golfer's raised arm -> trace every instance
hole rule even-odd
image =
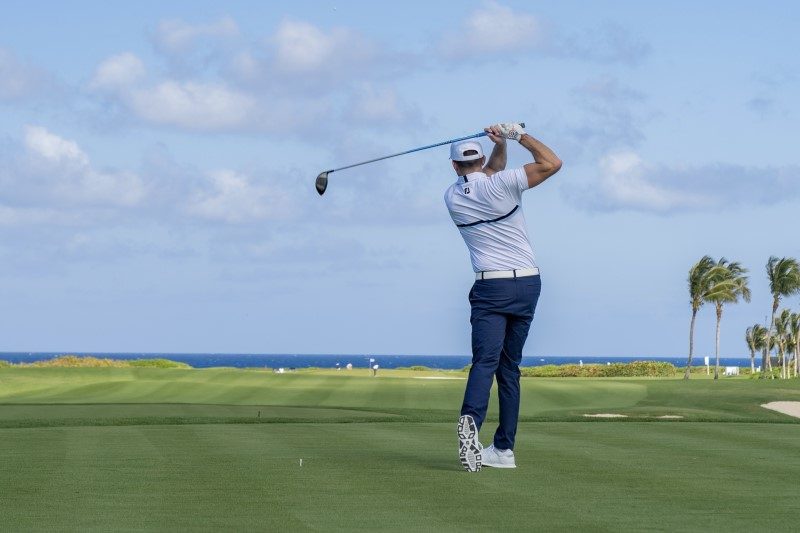
[[[506,139],[516,140],[533,154],[534,163],[525,164],[523,168],[526,174],[529,188],[535,187],[557,172],[561,167],[562,162],[552,150],[541,142],[525,132],[522,124],[510,123],[501,123],[491,127],[493,134]]]
[[[490,176],[505,169],[507,162],[507,150],[506,139],[500,135],[500,132],[496,126],[491,126],[484,129],[490,139],[495,145],[488,161],[483,170],[484,173]]]
[[[557,172],[561,169],[562,162],[554,152],[544,144],[527,133],[523,133],[519,139],[520,144],[531,152],[535,162],[527,164],[523,167],[526,172],[529,188],[535,187]]]

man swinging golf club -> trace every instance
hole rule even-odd
[[[561,161],[552,150],[525,132],[520,124],[498,124],[484,129],[495,146],[487,163],[480,143],[472,140],[452,143],[450,160],[459,179],[445,191],[445,203],[468,248],[476,280],[470,292],[472,339],[472,361],[458,425],[459,455],[463,467],[469,471],[479,471],[482,465],[501,468],[515,468],[514,447],[520,400],[520,361],[541,289],[541,281],[527,233],[520,200],[523,192],[540,184],[560,169]],[[490,446],[483,449],[478,439],[478,433],[486,415],[493,378],[498,384],[500,422]],[[507,158],[506,139],[516,140],[532,154],[534,162],[515,169],[505,170]]]

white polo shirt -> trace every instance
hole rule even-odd
[[[478,171],[461,177],[445,191],[444,199],[452,219],[457,226],[468,248],[474,272],[532,268],[536,266],[533,252],[527,233],[525,220],[521,205],[521,194],[529,188],[526,173],[522,168],[503,170],[491,176]]]

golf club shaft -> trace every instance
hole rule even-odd
[[[326,171],[329,173],[359,166],[411,153],[461,141],[482,137],[487,135],[486,131],[475,134],[445,141],[393,154],[346,166]],[[524,128],[524,123],[520,125]]]

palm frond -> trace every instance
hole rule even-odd
[[[782,296],[789,296],[800,292],[800,264],[795,258],[787,257],[779,258],[775,256],[771,256],[768,261],[766,267],[770,286],[770,290],[775,300],[779,300]]]

